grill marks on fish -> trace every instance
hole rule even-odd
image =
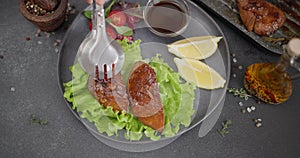
[[[107,78],[107,75],[105,71],[104,74],[104,79],[99,79],[99,74],[98,67],[96,67],[96,76],[94,77],[89,76],[88,84],[88,88],[92,95],[105,107],[111,106],[114,110],[121,111],[125,110],[127,114],[129,111],[129,103],[128,96],[126,91],[126,87],[122,79],[122,77],[121,73],[119,73],[111,78]]]
[[[284,12],[280,9],[274,5],[270,3],[263,0],[237,0],[237,3],[240,14],[242,21],[246,27],[249,32],[253,31],[258,34],[261,35],[270,35],[273,33],[283,25],[286,19]]]
[[[162,103],[160,97],[158,85],[155,72],[148,64],[138,61],[140,62],[136,62],[130,74],[128,85],[128,91],[130,99],[132,111],[135,116],[144,124],[158,131],[162,131],[164,127],[164,111]]]

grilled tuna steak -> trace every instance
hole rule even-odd
[[[156,78],[156,74],[154,70],[147,64],[142,62],[136,62],[130,74],[128,85],[128,91],[133,113],[142,123],[152,128],[157,131],[162,131],[164,127],[164,110],[161,101],[159,93],[158,84]]]
[[[128,114],[129,110],[128,107],[129,103],[128,96],[126,92],[126,87],[122,79],[122,77],[120,73],[116,75],[115,74],[112,78],[108,78],[100,79],[99,78],[97,74],[95,78],[90,76],[88,82],[88,88],[92,95],[105,107],[110,106],[115,110],[121,111],[125,110]]]
[[[272,4],[263,0],[237,0],[237,3],[241,19],[244,24],[249,32],[253,31],[258,34],[261,35],[267,36],[271,34],[281,27],[284,23],[286,19],[285,15],[283,11]]]

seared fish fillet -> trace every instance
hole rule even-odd
[[[160,98],[157,80],[156,79],[156,74],[154,70],[147,64],[142,62],[136,62],[130,74],[128,85],[128,91],[133,113],[142,123],[152,128],[157,131],[162,131],[164,127],[164,111],[162,103]]]
[[[129,103],[128,96],[126,92],[126,87],[122,79],[122,77],[120,73],[108,79],[102,79],[91,77],[89,77],[88,84],[88,88],[92,95],[105,107],[110,106],[115,110],[121,111],[125,110],[128,114],[129,110]]]
[[[253,31],[258,34],[261,35],[267,36],[273,33],[283,25],[286,19],[285,15],[283,11],[272,4],[263,0],[237,0],[237,3],[241,19],[244,24],[249,32]]]

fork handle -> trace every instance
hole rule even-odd
[[[93,0],[93,16],[92,20],[93,26],[92,26],[93,28],[91,29],[96,29],[98,33],[99,32],[106,34],[105,23],[105,16],[104,9],[103,5],[100,5],[96,3],[96,0]]]

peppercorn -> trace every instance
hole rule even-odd
[[[26,5],[26,9],[32,14],[36,15],[37,16],[43,16],[48,14],[52,14],[54,11],[52,10],[48,11],[42,8],[38,5],[36,4],[31,3],[33,2],[27,1],[25,5]]]
[[[55,9],[57,6],[59,2],[59,0],[34,0],[35,3],[41,8],[48,11],[52,11],[55,10]]]
[[[246,112],[246,109],[241,109],[241,112],[244,113]]]

